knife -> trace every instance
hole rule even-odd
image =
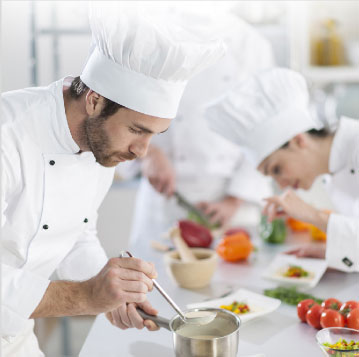
[[[211,227],[212,223],[210,222],[208,217],[200,210],[183,197],[179,192],[175,191],[174,195],[176,198],[179,205],[185,209],[190,213],[191,213],[197,217],[200,224],[204,225],[207,227]]]

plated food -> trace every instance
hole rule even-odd
[[[243,323],[256,318],[259,318],[276,310],[280,305],[280,300],[272,298],[244,289],[240,289],[227,296],[222,298],[187,305],[187,308],[216,308],[220,307],[227,311],[230,310],[238,315]]]
[[[279,283],[283,286],[295,286],[299,288],[311,288],[317,285],[327,268],[327,264],[325,260],[308,258],[298,258],[291,255],[279,254],[271,263],[262,276],[263,278],[275,281]]]
[[[249,306],[247,303],[243,302],[233,301],[231,304],[227,305],[221,305],[220,308],[230,311],[236,314],[245,314],[250,312],[251,311]]]

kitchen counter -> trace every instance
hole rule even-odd
[[[130,251],[133,255],[155,263],[159,275],[157,280],[175,301],[184,309],[187,304],[218,297],[230,290],[244,288],[261,294],[265,288],[275,288],[277,284],[260,278],[264,271],[276,254],[302,242],[310,240],[306,234],[298,234],[289,236],[285,245],[271,246],[261,242],[257,234],[253,231],[252,240],[258,248],[258,252],[252,254],[248,262],[233,264],[227,263],[219,259],[218,267],[210,285],[206,288],[195,290],[188,290],[180,288],[170,279],[165,271],[163,260],[163,254],[152,250],[149,246],[141,246],[131,247]],[[277,311],[256,320],[249,321],[240,328],[238,356],[244,356],[262,354],[268,357],[320,357],[322,353],[316,343],[315,336],[317,331],[308,325],[300,322],[297,316],[296,307],[282,303]],[[103,314],[97,317],[80,353],[80,357],[141,357],[145,356],[174,357],[174,352],[172,346],[172,333],[163,328],[153,333],[146,330],[129,329],[124,331],[112,326]],[[359,274],[355,273],[350,274],[328,269],[317,286],[309,291],[314,295],[321,298],[335,297],[342,301],[351,300],[358,300]],[[174,315],[174,311],[157,291],[149,293],[149,301],[160,311],[160,315],[170,318]]]

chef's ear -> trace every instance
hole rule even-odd
[[[102,105],[102,96],[90,89],[86,95],[86,110],[88,114],[88,115],[93,116],[99,115],[101,113]]]

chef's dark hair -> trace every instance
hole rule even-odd
[[[329,136],[330,134],[329,130],[324,128],[325,129],[315,130],[317,129],[312,129],[306,132],[310,135],[316,138],[325,138]],[[286,148],[289,146],[289,142],[286,142],[285,144],[280,147],[282,148]]]
[[[89,88],[86,85],[81,79],[80,76],[74,78],[69,89],[69,93],[71,97],[72,98],[76,100],[80,98]],[[105,102],[103,103],[105,104],[101,112],[101,117],[106,117],[110,116],[114,114],[121,108],[125,108],[125,107],[104,97]]]

